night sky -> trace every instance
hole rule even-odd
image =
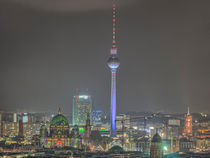
[[[112,5],[111,0],[0,0],[0,109],[24,111],[57,111],[59,105],[67,114],[72,112],[72,99],[76,88],[83,90],[88,88],[94,99],[93,108],[108,111],[110,107],[110,101],[111,73],[106,64],[111,46],[112,34]],[[119,56],[121,64],[117,75],[117,112],[139,111],[180,112],[185,112],[189,105],[192,112],[210,112],[210,8],[210,0],[152,0],[118,0],[117,43]]]

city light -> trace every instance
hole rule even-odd
[[[86,95],[81,95],[80,94],[79,99],[88,99],[88,96]]]
[[[168,150],[167,146],[165,146],[163,147],[164,151],[168,151]]]

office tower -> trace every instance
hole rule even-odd
[[[86,124],[87,116],[88,113],[91,114],[92,106],[92,98],[90,94],[87,93],[89,92],[80,92],[74,96],[73,99],[73,115],[72,117],[73,125],[84,125]]]
[[[23,121],[21,120],[19,120],[19,135],[18,133],[19,137],[23,138],[24,137],[23,132]]]
[[[17,113],[14,113],[13,116],[13,122],[17,122]]]

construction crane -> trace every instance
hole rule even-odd
[[[124,139],[125,125],[125,121],[130,120],[144,119],[144,137],[146,134],[146,121],[148,117],[144,116],[135,116],[137,117],[124,118],[120,119],[116,119],[115,122],[121,122],[122,126],[122,149],[124,146],[124,142],[125,144]]]

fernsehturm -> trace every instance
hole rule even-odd
[[[112,17],[113,22],[112,33],[113,31],[112,42],[112,47],[110,51],[110,56],[107,62],[108,65],[111,70],[111,131],[110,135],[113,137],[117,136],[116,135],[116,126],[115,122],[116,118],[116,82],[117,68],[118,68],[120,64],[119,60],[117,56],[116,38],[116,5],[113,1],[113,19]]]

